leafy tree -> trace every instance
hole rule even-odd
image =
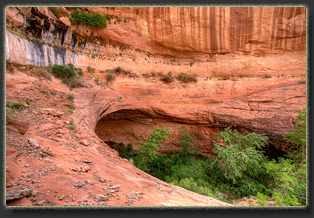
[[[171,132],[166,130],[165,127],[161,128],[156,127],[153,132],[152,131],[146,140],[147,141],[141,142],[140,141],[140,145],[138,149],[139,155],[138,161],[137,164],[139,168],[145,171],[149,171],[147,164],[156,159],[156,155],[155,154],[158,150],[162,148],[161,143],[165,140],[167,139],[167,134],[168,136]]]
[[[195,136],[190,133],[187,129],[185,125],[179,129],[180,131],[181,137],[182,137],[179,143],[179,145],[181,148],[180,155],[182,158],[183,163],[186,163],[192,155],[196,155],[199,153],[197,149],[199,145],[199,144],[194,141],[196,140]]]
[[[298,206],[306,204],[306,164],[301,164],[297,165],[292,163],[292,160],[280,158],[278,162],[274,161],[270,161],[264,164],[267,169],[272,175],[271,182],[272,186],[271,187],[272,192],[272,196],[276,202],[280,206]]]
[[[306,161],[306,108],[304,108],[295,119],[295,129],[290,132],[287,136],[283,136],[283,139],[287,141],[290,145],[290,152],[288,152],[287,156],[295,163],[299,163],[304,164]]]
[[[221,160],[222,162],[221,168],[226,178],[232,180],[233,184],[239,183],[241,180],[245,180],[255,178],[259,178],[259,175],[265,171],[262,164],[267,158],[263,155],[263,150],[257,150],[264,147],[267,142],[268,138],[262,134],[250,133],[246,136],[242,135],[236,130],[231,130],[230,126],[223,131],[216,135],[218,140],[223,139],[225,144],[224,146],[218,143],[214,142],[215,149],[214,152],[217,153],[217,159]]]

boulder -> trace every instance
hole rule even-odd
[[[13,119],[7,118],[6,123],[6,129],[10,131],[18,133],[23,135],[27,132],[29,128],[29,124],[27,122]]]

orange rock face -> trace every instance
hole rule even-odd
[[[120,158],[116,152],[103,142],[110,140],[126,144],[132,143],[135,149],[156,126],[171,130],[171,134],[163,146],[162,153],[178,151],[179,128],[184,125],[196,136],[200,153],[205,156],[212,157],[214,134],[231,125],[243,134],[250,132],[263,133],[269,137],[268,154],[273,157],[282,156],[287,146],[282,140],[282,135],[287,134],[293,127],[293,120],[306,105],[306,7],[300,7],[175,7],[171,8],[147,7],[86,8],[86,13],[98,13],[111,16],[111,23],[104,29],[79,25],[73,26],[67,16],[72,8],[58,8],[62,16],[58,19],[48,8],[7,7],[6,56],[7,64],[6,87],[6,99],[15,102],[30,101],[30,106],[20,113],[14,112],[13,119],[27,121],[30,128],[22,135],[8,128],[6,132],[7,141],[6,154],[7,191],[14,200],[8,200],[7,205],[37,205],[41,206],[66,205],[158,206],[191,205],[205,206],[230,205],[209,198],[193,194],[177,187],[173,187],[140,171],[126,160]],[[72,64],[83,69],[85,85],[79,88],[71,89],[51,74],[51,79],[42,78],[38,72],[24,66],[31,65],[44,67],[52,64]],[[197,82],[183,83],[177,79],[181,72],[196,76]],[[171,71],[173,82],[166,84],[160,80],[160,74],[167,75]],[[69,92],[75,95],[74,103],[64,98]],[[75,104],[76,108],[73,114],[69,113],[69,104]],[[38,147],[29,144],[29,137],[37,141]],[[124,74],[114,75],[118,66]],[[94,73],[88,72],[87,67],[96,68]],[[111,81],[107,80],[110,73],[116,78]],[[10,62],[21,64],[11,68]],[[37,192],[30,188],[31,183]]]
[[[291,51],[304,51],[306,44],[306,7],[165,7],[121,8],[117,7],[113,10],[104,8],[88,8],[88,10],[102,14],[110,14],[119,16],[130,21],[120,23],[117,25],[109,25],[106,29],[94,31],[91,34],[104,38],[108,38],[114,42],[125,45],[129,45],[149,52],[173,55],[191,55],[240,52],[245,54],[248,53],[260,56],[265,54],[281,52],[286,50]]]

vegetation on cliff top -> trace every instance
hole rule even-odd
[[[82,25],[86,25],[91,26],[94,30],[96,27],[105,28],[107,27],[107,18],[98,13],[94,14],[88,14],[83,12],[79,9],[77,7],[77,10],[73,12],[71,12],[71,17],[70,19],[73,25],[78,25],[76,24]]]

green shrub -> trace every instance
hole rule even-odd
[[[53,69],[52,67],[52,72],[56,77],[57,78],[66,79],[70,79],[76,76],[75,73],[71,68],[59,65],[54,65]]]
[[[14,103],[11,107],[12,109],[21,110],[25,109],[26,107],[24,104],[20,103]]]
[[[74,111],[70,109],[65,111],[64,112],[64,113],[69,115],[74,113]]]
[[[73,88],[78,87],[82,87],[84,84],[80,76],[84,75],[82,69],[80,68],[76,68],[71,64],[69,64],[64,66],[60,65],[54,65],[50,68],[52,68],[52,73],[57,77],[55,78],[59,78],[63,81],[61,82],[69,85],[69,86]]]
[[[236,130],[231,130],[230,126],[223,131],[216,135],[218,140],[223,139],[225,143],[224,147],[218,143],[214,142],[215,150],[213,151],[217,154],[217,158],[223,162],[221,166],[223,171],[226,178],[232,180],[234,184],[246,178],[258,178],[260,173],[264,172],[262,163],[266,161],[266,157],[263,155],[264,151],[256,149],[262,149],[267,143],[268,138],[262,134],[250,133],[246,136],[242,135]]]
[[[73,101],[75,98],[74,94],[70,93],[72,94],[68,94],[66,97],[67,99]]]
[[[82,69],[80,68],[74,68],[80,76],[83,76],[84,74]]]
[[[160,80],[162,81],[167,84],[168,84],[174,81],[174,78],[172,77],[172,73],[170,70],[167,75],[163,75],[162,73],[156,73],[161,77]]]
[[[306,161],[306,108],[304,108],[295,119],[295,129],[290,132],[287,136],[283,136],[283,139],[289,143],[289,150],[290,150],[287,155],[294,163],[305,163]]]
[[[206,167],[208,163],[206,161],[198,160],[191,160],[187,162],[182,164],[171,167],[171,175],[172,179],[178,180],[178,181],[185,178],[192,178],[196,180],[200,179],[205,181],[209,181],[211,179],[210,178],[207,174]]]
[[[181,140],[179,141],[179,145],[181,148],[180,155],[184,163],[188,161],[191,156],[196,155],[199,153],[197,149],[199,145],[199,144],[195,142],[196,139],[194,135],[193,135],[187,130],[186,126],[182,126],[179,130],[180,130]]]
[[[257,203],[259,206],[267,206],[268,205],[266,200],[267,200],[268,197],[265,195],[259,192],[258,192],[256,197],[258,198]]]
[[[30,101],[27,99],[26,98],[25,103],[28,105],[30,105]]]
[[[69,109],[74,110],[76,109],[76,106],[72,104],[70,106],[69,104]]]
[[[176,77],[177,79],[178,80],[184,83],[195,82],[197,82],[198,81],[196,77],[197,74],[193,74],[193,76],[192,76],[188,74],[180,72],[182,73],[178,74],[180,75]]]
[[[138,167],[143,170],[144,170],[148,171],[147,164],[155,159],[156,159],[156,157],[155,153],[161,148],[162,148],[161,143],[165,140],[167,139],[167,135],[169,135],[171,131],[167,131],[164,127],[162,128],[155,128],[154,131],[149,134],[148,138],[144,142],[140,142],[140,145],[138,149],[139,155]]]
[[[267,169],[272,177],[271,178],[271,184],[272,196],[276,202],[280,206],[298,206],[306,204],[306,164],[293,164],[291,160],[282,158],[281,157],[277,163],[275,160],[265,163],[264,165]]]
[[[133,158],[133,148],[132,144],[129,143],[126,147],[123,143],[123,146],[119,149],[121,149],[121,153],[120,151],[119,156],[123,158],[130,159],[132,156]]]
[[[95,68],[93,68],[89,66],[87,68],[88,73],[94,73],[95,72]]]
[[[107,21],[106,17],[99,14],[100,13],[93,14],[89,14],[81,12],[78,8],[77,10],[71,13],[71,19],[70,19],[73,25],[86,25],[91,26],[94,30],[96,27],[105,28],[107,27]]]
[[[106,82],[109,83],[114,81],[115,80],[115,76],[111,73],[108,73],[106,76]]]
[[[99,83],[100,79],[99,81],[99,78],[95,78],[95,83]]]
[[[71,129],[75,129],[76,128],[76,124],[75,124],[74,120],[71,120],[69,123],[69,128]]]
[[[211,197],[215,197],[215,196],[211,189],[206,186],[201,186],[192,178],[183,178],[185,179],[181,179],[179,182],[175,181],[175,185],[182,187],[186,189],[194,192],[197,193],[207,196]]]

